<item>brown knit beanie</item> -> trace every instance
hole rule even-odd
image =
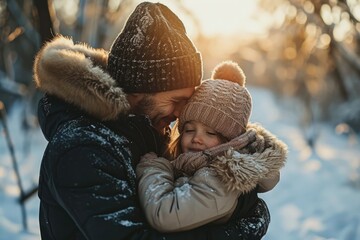
[[[186,122],[191,121],[198,121],[210,127],[230,140],[240,135],[245,132],[251,112],[252,104],[252,100],[248,91],[245,87],[245,76],[241,68],[235,62],[227,61],[217,65],[213,71],[211,79],[203,81],[201,85],[197,89],[184,108],[179,118],[179,132],[181,133]]]
[[[107,69],[109,73],[117,82],[119,86],[127,93],[147,93],[167,91],[184,88],[198,86],[202,78],[202,61],[201,56],[190,39],[188,37],[184,26],[181,20],[167,7],[160,3],[143,2],[138,5],[129,17],[122,31],[117,37],[113,43],[109,53]]]

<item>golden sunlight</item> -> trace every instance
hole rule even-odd
[[[238,32],[255,33],[261,33],[263,30],[259,23],[254,18],[257,6],[257,1],[222,0],[186,0],[184,2],[199,20],[203,30],[206,35],[216,35],[220,34],[229,35]]]
[[[268,21],[264,20],[263,16],[259,18],[258,9],[258,2],[255,0],[248,1],[230,0],[184,0],[183,3],[189,11],[199,22],[203,34],[208,35],[206,36],[241,34],[258,35],[264,33],[269,23]],[[189,23],[189,16],[183,13],[180,9],[176,9],[176,5],[173,1],[167,0],[153,1],[156,2],[160,2],[165,4],[174,10],[183,21],[190,35],[198,31],[193,25]]]

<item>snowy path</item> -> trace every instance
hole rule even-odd
[[[289,154],[287,163],[281,174],[280,182],[273,191],[260,195],[267,201],[271,214],[272,220],[265,240],[322,240],[326,239],[339,240],[353,240],[360,239],[360,187],[354,188],[350,182],[351,175],[359,180],[360,168],[360,146],[359,139],[350,140],[344,136],[337,135],[329,126],[324,125],[316,126],[318,137],[313,151],[305,144],[302,131],[291,118],[291,114],[279,109],[268,93],[262,90],[252,91],[254,102],[253,121],[260,122],[267,128],[288,144]]]

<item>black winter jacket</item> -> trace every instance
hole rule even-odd
[[[190,231],[166,234],[155,231],[147,223],[138,201],[135,167],[141,156],[150,151],[160,153],[163,143],[161,138],[152,127],[148,119],[143,116],[126,115],[127,104],[120,88],[114,89],[113,82],[105,72],[101,70],[102,59],[107,59],[104,52],[73,44],[71,40],[59,36],[43,48],[37,56],[34,69],[36,83],[40,89],[58,97],[46,95],[39,103],[39,121],[44,134],[49,142],[44,154],[41,166],[39,184],[40,212],[40,227],[42,239],[55,239],[59,240],[84,239],[124,240],[151,239],[213,240],[230,239],[260,239],[266,233],[270,218],[266,204],[252,192],[242,197],[233,216],[226,225],[207,225]],[[249,211],[243,207],[248,205],[248,201],[256,202],[246,219],[238,216],[244,211]],[[115,112],[117,117],[113,117],[109,120],[104,119]],[[100,64],[100,68],[95,64]]]

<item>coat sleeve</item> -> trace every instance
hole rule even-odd
[[[130,171],[131,166],[126,166],[125,156],[114,156],[104,149],[100,150],[93,146],[83,146],[74,148],[61,156],[49,175],[52,175],[48,183],[57,201],[75,223],[86,239],[96,240],[100,239],[115,240],[136,240],[140,239],[147,240],[168,239],[166,240],[195,239],[213,239],[208,237],[208,233],[205,227],[175,234],[164,234],[157,231],[148,225],[138,202],[138,197],[135,187],[136,183],[136,179],[134,170]]]
[[[138,191],[141,205],[144,210],[146,217],[151,226],[162,232],[171,232],[189,230],[230,215],[236,206],[239,195],[239,191],[227,191],[222,183],[218,179],[214,170],[207,167],[202,168],[184,182],[179,182],[184,178],[175,179],[172,164],[167,159],[161,158],[150,158],[145,156],[137,167],[137,172],[139,180],[139,187]]]
[[[277,185],[280,180],[280,171],[278,171],[278,173],[273,176],[268,178],[264,178],[259,180],[257,189],[259,193],[263,193],[267,192],[271,190]]]

